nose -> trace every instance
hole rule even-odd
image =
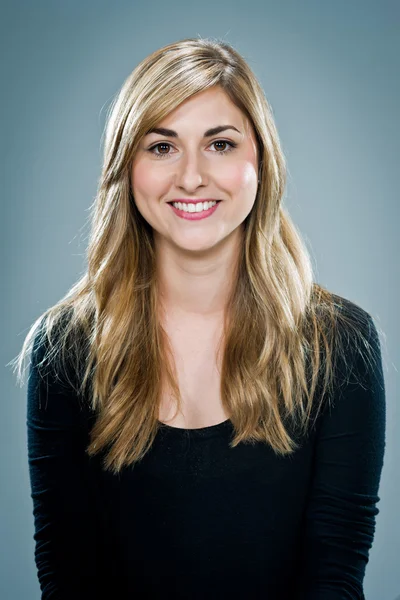
[[[196,189],[199,185],[206,185],[208,177],[202,164],[201,161],[195,157],[182,162],[175,178],[175,184],[179,187],[189,190]]]

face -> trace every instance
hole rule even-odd
[[[241,110],[236,107],[221,88],[216,87],[197,94],[184,102],[156,126],[171,131],[151,132],[142,139],[132,164],[131,181],[134,200],[139,211],[153,229],[156,246],[170,245],[177,250],[195,253],[209,250],[225,243],[232,243],[242,230],[241,225],[254,205],[258,184],[258,167],[257,144],[253,129]],[[192,207],[187,212],[175,211],[170,202],[179,199],[187,204],[200,198],[219,201],[214,209],[200,213],[196,209],[195,216],[203,218],[183,218],[193,216]],[[222,126],[231,126],[223,131],[212,132],[207,131]]]

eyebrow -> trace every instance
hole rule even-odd
[[[173,130],[167,128],[161,127],[156,127],[149,130],[145,135],[148,135],[152,133],[156,133],[166,137],[171,137],[175,138],[179,137],[177,132]],[[237,128],[231,125],[220,125],[207,130],[204,134],[204,138],[210,137],[228,129],[232,129],[240,133],[241,133]]]

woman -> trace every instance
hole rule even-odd
[[[32,326],[18,359],[20,377],[23,357],[31,352],[27,418],[29,462],[35,523],[35,558],[43,598],[223,598],[316,599],[363,598],[363,580],[374,533],[385,440],[385,393],[378,331],[367,311],[315,283],[306,247],[282,204],[286,176],[284,159],[271,110],[259,83],[242,57],[228,43],[204,39],[185,39],[156,51],[139,64],[125,82],[111,109],[106,130],[103,168],[93,209],[87,273],[60,302],[46,311]]]

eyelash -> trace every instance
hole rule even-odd
[[[236,148],[238,144],[234,142],[232,142],[225,140],[215,140],[215,141],[210,144],[212,145],[221,142],[222,142],[229,145],[230,147],[226,150],[221,151],[217,151],[216,153],[221,155],[225,155],[230,152]],[[154,155],[157,159],[160,158],[164,158],[169,156],[169,152],[168,154],[156,154],[156,153],[152,151],[159,146],[164,145],[170,146],[172,145],[166,142],[159,142],[148,149],[148,153],[149,152]]]

